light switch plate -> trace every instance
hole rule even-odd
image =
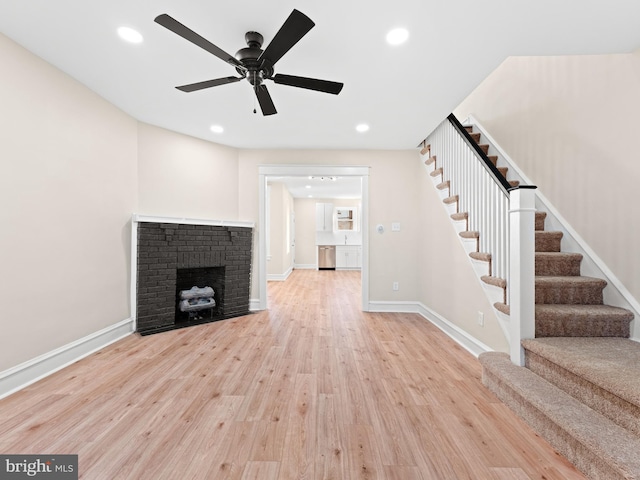
[[[399,232],[400,230],[400,223],[393,223],[391,224],[392,228],[392,231],[395,232]]]

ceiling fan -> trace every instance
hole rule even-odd
[[[248,46],[239,50],[232,56],[176,20],[167,14],[160,14],[154,21],[233,66],[240,76],[232,76],[219,78],[175,87],[184,92],[191,92],[226,84],[233,83],[245,79],[252,85],[261,108],[263,115],[272,115],[277,113],[271,97],[263,81],[272,79],[273,83],[308,89],[338,95],[344,84],[331,81],[281,74],[274,74],[274,67],[278,60],[314,27],[315,23],[300,11],[294,9],[266,48],[261,49],[264,38],[260,33],[252,31],[245,33],[245,40]]]

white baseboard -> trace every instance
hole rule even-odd
[[[297,269],[304,269],[315,270],[318,268],[317,264],[295,264],[294,268]]]
[[[249,310],[252,311],[258,311],[262,310],[261,306],[260,299],[250,299],[249,306]]]
[[[432,323],[474,356],[477,357],[482,353],[493,350],[460,328],[437,313],[430,309],[420,302],[373,301],[369,303],[369,311],[374,312],[405,313],[418,313]]]
[[[129,318],[73,342],[4,371],[0,373],[0,398],[3,398],[43,378],[50,375],[75,362],[131,334],[134,330],[134,319]]]
[[[477,339],[437,313],[420,303],[420,308],[419,313],[425,318],[439,328],[446,334],[477,358],[483,352],[493,351],[494,350]]]
[[[374,312],[404,313],[419,313],[419,302],[407,301],[369,301],[369,310],[367,311]]]
[[[285,272],[281,274],[267,274],[267,281],[286,281],[291,274],[294,268],[290,267],[289,268],[286,272]]]

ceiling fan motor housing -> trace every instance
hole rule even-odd
[[[263,37],[260,33],[253,31],[245,33],[245,40],[248,46],[237,51],[234,57],[246,68],[246,72],[236,66],[236,71],[247,79],[251,85],[258,85],[262,84],[263,79],[270,78],[273,74],[273,68],[263,59],[258,61],[263,51],[260,47],[264,41]]]

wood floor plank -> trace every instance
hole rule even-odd
[[[268,310],[236,318],[143,337],[134,334],[0,401],[0,451],[15,453],[66,453],[79,455],[80,478],[89,480],[214,479],[309,479],[326,480],[379,479],[536,479],[557,480],[585,478],[481,385],[481,367],[475,358],[420,315],[400,313],[362,313],[360,306],[360,276],[358,272],[295,270],[285,282],[269,282]]]

